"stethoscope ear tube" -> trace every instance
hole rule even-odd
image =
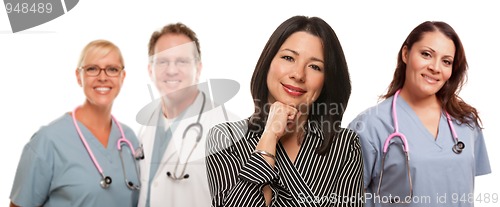
[[[377,194],[380,195],[382,179],[383,179],[386,154],[387,154],[389,145],[392,138],[398,137],[402,140],[403,144],[402,144],[406,159],[406,167],[409,184],[410,191],[404,202],[408,203],[411,202],[411,198],[413,197],[413,190],[412,181],[411,170],[409,162],[409,150],[407,140],[404,134],[399,132],[398,120],[396,108],[396,101],[399,94],[401,90],[397,90],[393,97],[392,104],[391,109],[392,107],[392,113],[394,132],[387,137],[385,141],[383,146],[381,166],[378,185],[377,190]],[[449,127],[453,137],[454,143],[452,150],[454,153],[459,154],[462,152],[465,147],[464,142],[460,141],[455,130],[449,113],[445,112]],[[394,200],[393,203],[402,203],[402,200]]]
[[[178,166],[180,165],[180,152],[175,165],[173,173],[167,171],[166,174],[168,177],[174,180],[178,180],[187,179],[189,178],[189,174],[186,174],[185,172],[187,165],[188,162],[192,154],[196,148],[202,137],[203,131],[203,127],[201,123],[200,122],[201,116],[204,110],[204,108],[206,101],[205,93],[201,92],[203,99],[202,105],[199,112],[196,122],[191,124],[187,126],[183,133],[182,137],[181,148],[180,146],[181,152],[184,147],[184,140],[188,131],[189,131],[193,128],[197,128],[199,131],[197,132],[196,141],[188,155],[185,163],[182,169],[181,176],[178,176],[177,173]]]
[[[80,138],[91,159],[98,171],[102,178],[100,182],[101,187],[105,189],[109,188],[112,182],[111,176],[105,176],[103,170],[99,164],[88,144],[82,132],[78,125],[76,118],[76,110],[80,107],[76,107],[73,111],[71,115],[72,115],[73,123]],[[124,132],[119,122],[112,116],[111,117],[113,122],[115,122],[120,132],[122,137],[117,141],[117,148],[119,152],[123,172],[127,186],[132,190],[139,190],[141,186],[137,185],[132,185],[133,187],[130,186],[129,183],[133,183],[128,181],[123,161],[121,143],[124,142],[127,144],[131,151],[133,156],[136,160],[144,157],[142,146],[138,148],[141,150],[136,153],[131,143],[128,139],[125,138]],[[140,181],[138,168],[135,162],[136,168],[137,179]]]

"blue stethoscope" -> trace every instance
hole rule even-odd
[[[177,175],[177,170],[180,163],[180,153],[177,159],[175,167],[173,173],[169,171],[166,172],[166,175],[170,178],[174,180],[180,180],[189,178],[189,174],[186,174],[185,172],[189,159],[196,148],[202,137],[203,131],[203,127],[200,122],[201,117],[204,110],[205,105],[206,101],[205,93],[201,92],[203,98],[202,105],[200,108],[200,111],[197,118],[197,121],[187,126],[183,133],[183,134],[180,151],[182,152],[183,147],[184,143],[184,140],[188,131],[192,129],[198,129],[196,139],[196,141],[188,155],[183,167],[180,175]]]
[[[410,191],[408,196],[403,200],[391,200],[391,203],[410,203],[413,196],[413,189],[410,169],[409,160],[410,160],[409,153],[409,148],[407,140],[404,134],[399,131],[398,121],[397,117],[396,106],[396,101],[400,91],[399,89],[395,94],[392,101],[392,116],[394,124],[394,132],[387,137],[384,143],[383,148],[383,156],[381,164],[381,168],[378,186],[377,191],[377,195],[380,195],[381,185],[383,176],[385,159],[389,148],[390,142],[393,138],[399,137],[402,142],[402,147],[405,154],[406,162],[407,173],[409,184]],[[459,139],[453,126],[449,113],[445,112],[450,129],[453,137],[454,143],[452,150],[454,153],[459,154],[462,152],[466,145],[461,141]]]
[[[132,157],[136,160],[143,159],[144,157],[143,150],[141,146],[136,150],[134,150],[133,146],[129,140],[125,136],[122,128],[120,123],[112,116],[112,120],[113,120],[118,127],[121,134],[121,138],[117,142],[117,148],[119,152],[121,163],[126,185],[129,189],[134,190],[140,190],[140,184],[135,184],[131,181],[129,181],[127,177],[123,159],[122,154],[122,146],[124,142],[130,149]],[[111,185],[112,181],[111,177],[105,175],[99,163],[95,157],[77,123],[75,113],[78,107],[73,110],[72,115],[73,122],[76,129],[82,142],[86,149],[92,161],[93,162],[102,178],[100,182],[101,187],[107,189]],[[134,162],[136,170],[137,179],[139,182],[139,172],[138,167],[136,162]]]

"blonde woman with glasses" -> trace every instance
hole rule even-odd
[[[98,40],[88,43],[82,52],[75,73],[78,85],[82,88],[86,98],[82,105],[77,107],[73,111],[64,113],[61,117],[42,127],[35,133],[24,147],[18,167],[10,197],[11,201],[10,206],[136,206],[140,187],[136,162],[141,150],[137,150],[138,142],[134,132],[127,126],[119,123],[111,114],[113,102],[119,93],[126,74],[122,54],[117,46],[106,40]]]

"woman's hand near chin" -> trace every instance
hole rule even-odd
[[[264,131],[265,134],[270,134],[275,136],[276,142],[288,132],[292,129],[294,129],[297,122],[297,118],[300,117],[300,112],[294,107],[290,106],[276,100],[271,106],[269,112],[268,117]]]

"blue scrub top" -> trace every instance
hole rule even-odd
[[[121,134],[115,122],[113,122],[107,149],[102,145],[82,123],[77,122],[88,144],[103,170],[104,174],[112,178],[112,183],[107,190],[100,186],[101,176],[91,159],[77,132],[70,114],[66,114],[47,125],[43,127],[33,135],[31,139],[24,147],[18,167],[10,197],[13,203],[20,206],[101,206],[136,206],[138,199],[138,191],[126,187],[119,152],[117,148],[117,140],[121,138]],[[139,183],[134,162],[130,149],[122,144],[122,151],[127,177],[131,181],[135,184]],[[134,147],[138,147],[138,140],[134,133],[128,126],[121,124],[126,137]]]
[[[474,196],[474,177],[480,175],[491,173],[489,161],[483,136],[481,129],[477,126],[471,127],[466,124],[460,124],[452,118],[452,122],[459,139],[464,142],[466,147],[461,154],[455,154],[452,150],[454,140],[445,113],[441,114],[437,139],[427,130],[416,114],[400,95],[396,103],[399,131],[405,135],[408,142],[410,170],[413,183],[413,191],[412,204],[406,205],[399,205],[389,204],[388,206],[415,206],[436,207],[451,206],[455,207],[464,206],[473,206]],[[385,161],[380,195],[376,195],[381,169],[382,153],[385,140],[394,130],[391,108],[393,98],[388,98],[379,104],[366,110],[360,114],[347,126],[360,135],[364,165],[364,181],[366,192],[367,206],[386,206],[381,204],[397,197],[402,198],[407,197],[410,191],[408,182],[406,163],[401,140],[397,138],[392,139]]]

